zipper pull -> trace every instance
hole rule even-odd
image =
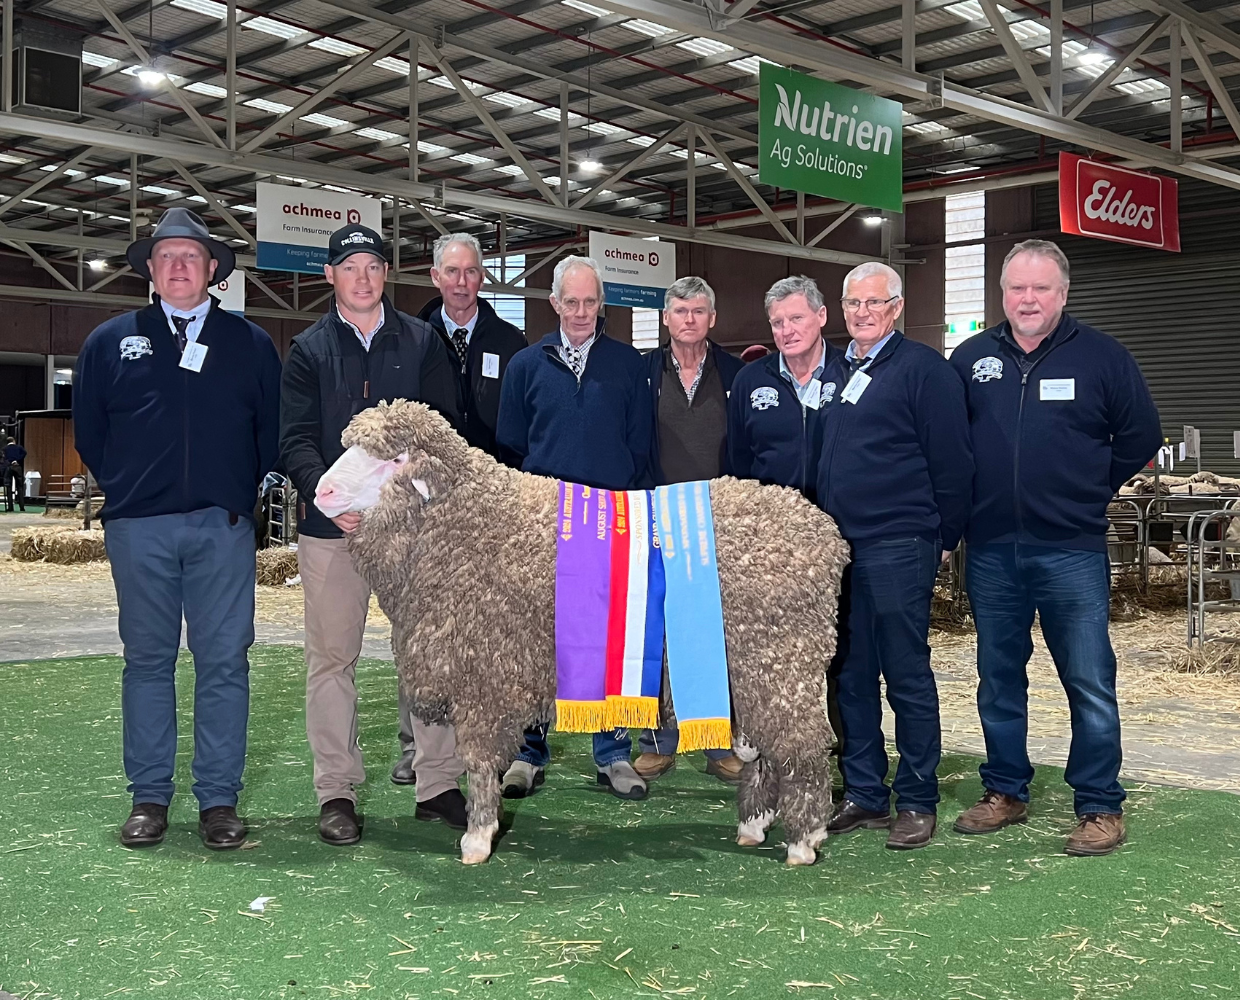
[[[1021,386],[1025,386],[1027,384],[1028,374],[1027,372],[1022,374]]]

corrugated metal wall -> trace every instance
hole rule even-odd
[[[1178,443],[1185,423],[1201,428],[1203,468],[1229,475],[1240,475],[1240,462],[1233,457],[1232,432],[1240,429],[1240,228],[1240,192],[1180,180],[1181,253],[1175,254],[1068,236],[1054,237],[1072,261],[1072,276],[1068,310],[1082,320],[1116,337],[1131,350],[1145,373],[1162,417],[1164,435]],[[1050,186],[1035,190],[1035,229],[1058,230],[1057,188]]]

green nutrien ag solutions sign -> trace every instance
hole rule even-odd
[[[898,102],[870,95],[765,62],[760,67],[759,179],[762,183],[872,207],[902,211],[902,108]]]

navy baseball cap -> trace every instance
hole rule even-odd
[[[386,261],[386,254],[382,237],[372,229],[361,225],[350,225],[338,230],[330,236],[328,265],[336,266],[353,254],[362,253],[372,254]]]

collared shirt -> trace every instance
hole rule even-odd
[[[574,347],[562,329],[560,333],[560,343],[558,351],[561,360],[570,368],[579,380],[586,365],[590,349],[598,337],[597,329],[580,347]]]
[[[172,320],[173,315],[192,317],[186,328],[187,343],[195,343],[202,329],[211,306],[210,296],[191,310],[177,309],[161,298],[160,303],[166,317],[170,329],[174,336],[178,333],[176,327]]]
[[[691,384],[685,391],[687,402],[691,407],[695,395],[701,383],[706,364],[706,359],[710,354],[709,345],[698,364],[694,378]],[[675,354],[674,349],[669,349],[669,353],[675,373],[679,379],[681,372],[681,365]]]
[[[800,384],[786,364],[786,361],[781,351],[779,359],[779,368],[781,376],[791,384],[801,405],[816,409],[819,405],[821,394],[820,380],[824,370],[827,354],[825,342],[820,337],[820,346],[821,354],[820,361],[804,384]]]
[[[871,348],[860,365],[856,366],[856,370],[864,371],[875,359],[891,338],[895,331],[894,329],[875,344]],[[853,362],[858,358],[857,344],[855,340],[849,342],[845,354],[846,361]]]
[[[375,335],[383,326],[385,321],[385,311],[381,302],[378,320],[374,328],[365,334],[354,324],[345,318],[337,305],[337,312],[339,317],[356,335],[367,352]]]
[[[458,324],[448,316],[445,308],[441,306],[441,315],[445,330],[450,337],[458,329],[466,330],[465,341],[467,346],[470,342],[475,328],[481,312],[475,305],[475,310],[472,316],[466,323]]]

